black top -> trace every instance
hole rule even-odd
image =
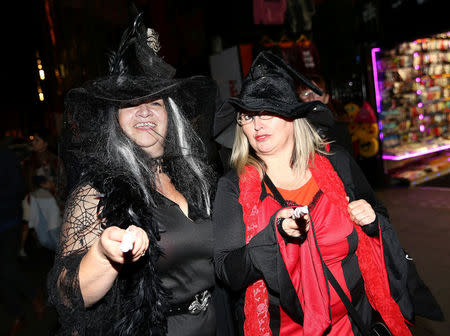
[[[120,317],[134,312],[133,307],[126,306],[127,302],[121,304],[117,303],[120,298],[126,298],[135,288],[127,288],[122,277],[133,276],[151,276],[151,269],[145,267],[148,260],[144,257],[135,263],[125,264],[120,275],[106,295],[91,307],[85,309],[78,279],[78,268],[83,257],[105,229],[98,217],[98,199],[101,194],[90,186],[80,186],[71,195],[67,204],[60,242],[56,255],[54,264],[48,279],[49,301],[58,311],[61,327],[57,335],[112,335],[114,327]],[[207,289],[211,290],[215,284],[213,261],[213,248],[212,225],[210,219],[198,219],[193,221],[184,215],[179,206],[163,196],[156,208],[146,206],[137,198],[133,198],[134,211],[139,225],[148,226],[148,219],[155,221],[161,237],[158,243],[163,253],[156,262],[158,278],[164,288],[171,292],[170,305],[192,302],[196,294]],[[216,322],[214,305],[210,302],[207,310],[196,315],[186,314],[168,316],[168,335],[216,335]],[[120,188],[121,200],[129,198],[125,193],[128,189]],[[124,206],[117,206],[119,213],[127,213]],[[160,335],[159,329],[151,327],[155,335]],[[139,309],[149,319],[149,312]],[[138,273],[141,268],[147,275]],[[107,222],[107,226],[114,224]],[[143,282],[144,287],[149,285]]]
[[[165,255],[159,259],[157,264],[159,276],[165,288],[169,290],[172,295],[171,304],[175,305],[191,301],[196,294],[207,289],[211,290],[215,285],[214,269],[212,261],[213,255],[213,241],[211,220],[201,219],[194,221],[185,216],[177,204],[165,198],[165,206],[160,206],[155,212],[155,218],[161,230],[161,239],[160,244]],[[210,304],[206,312],[201,312],[197,315],[174,315],[168,317],[168,335],[215,335],[215,317],[214,306]]]

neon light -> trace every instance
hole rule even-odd
[[[424,132],[425,130],[425,126],[424,125],[420,125],[419,130],[421,131],[419,132]]]
[[[418,157],[423,155],[440,151],[448,149],[450,149],[450,145],[445,145],[441,146],[429,149],[428,150],[415,153],[410,153],[402,155],[397,156],[393,155],[383,154],[382,157],[385,160],[389,160],[398,161],[403,160],[409,158]],[[450,157],[448,160],[450,161]]]
[[[380,51],[380,48],[372,48],[371,51],[371,55],[373,74],[374,80],[375,94],[377,113],[381,113],[381,98],[378,81],[378,71],[376,61],[376,53]]]
[[[415,81],[418,83],[421,81],[420,77],[416,77]]]
[[[416,93],[417,95],[421,95],[422,91],[421,90],[417,90]]]
[[[420,68],[420,66],[419,65],[415,65],[414,68],[415,70],[419,70]]]
[[[420,114],[419,116],[419,120],[423,120],[424,118],[423,114]]]
[[[416,105],[420,108],[424,107],[423,106],[423,103],[421,102],[420,102]]]

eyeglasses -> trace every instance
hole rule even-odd
[[[315,97],[320,97],[319,95],[312,91],[304,91],[300,93],[300,97],[304,99]]]
[[[304,91],[299,94],[301,100],[303,100],[303,101],[311,99],[312,100],[319,100],[319,99],[321,96],[316,93],[312,91],[308,90],[309,91]]]
[[[258,113],[249,114],[245,113],[238,113],[237,119],[237,123],[241,126],[251,123],[257,117],[258,117],[262,120],[267,120],[271,119],[276,115],[272,114],[269,114],[265,112],[260,112]]]

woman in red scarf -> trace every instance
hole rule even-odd
[[[230,98],[220,109],[237,122],[236,132],[231,159],[232,170],[220,179],[213,209],[216,242],[215,261],[217,275],[232,292],[236,324],[239,335],[365,335],[350,317],[344,304],[330,283],[327,268],[334,276],[360,316],[365,328],[369,329],[375,316],[381,317],[394,335],[411,335],[403,317],[412,318],[411,302],[406,290],[405,278],[390,283],[385,264],[383,234],[387,231],[397,254],[401,249],[397,236],[389,223],[386,209],[376,197],[357,165],[346,151],[327,142],[320,137],[326,127],[333,127],[332,114],[322,102],[301,102],[296,94],[294,77],[320,95],[320,89],[294,70],[281,59],[268,52],[261,52],[255,60],[238,96]],[[395,261],[396,272],[402,272],[402,261]],[[300,206],[306,206],[302,214],[294,214],[294,210]],[[222,115],[220,120],[228,119]]]

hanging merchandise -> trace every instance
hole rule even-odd
[[[292,32],[295,33],[303,31],[312,31],[312,19],[315,12],[315,2],[312,0],[287,0],[286,20],[290,27]]]
[[[349,133],[351,134],[352,138],[354,152],[357,157],[370,158],[375,156],[379,150],[379,142],[378,138],[379,132],[377,121],[374,111],[368,102],[364,101],[361,107],[354,103],[347,103],[344,107],[351,121],[349,124]]]
[[[253,8],[254,24],[268,24],[266,25],[275,24],[283,24],[286,10],[287,7],[286,0],[253,0]]]
[[[279,44],[280,49],[282,56],[286,62],[299,72],[307,76],[313,74],[321,73],[319,53],[315,45],[305,34],[301,34],[296,41],[289,41],[289,43],[285,40],[281,40]]]
[[[380,138],[382,142],[382,156],[385,169],[391,176],[405,178],[413,185],[425,182],[450,172],[448,168],[437,170],[417,161],[428,162],[431,156],[441,156],[447,159],[447,154],[450,149],[450,134],[449,130],[450,118],[450,31],[432,36],[398,44],[395,48],[388,50],[377,48],[372,48],[372,63],[377,110],[380,122]],[[428,167],[425,172],[419,167]],[[432,162],[440,162],[439,159]]]

